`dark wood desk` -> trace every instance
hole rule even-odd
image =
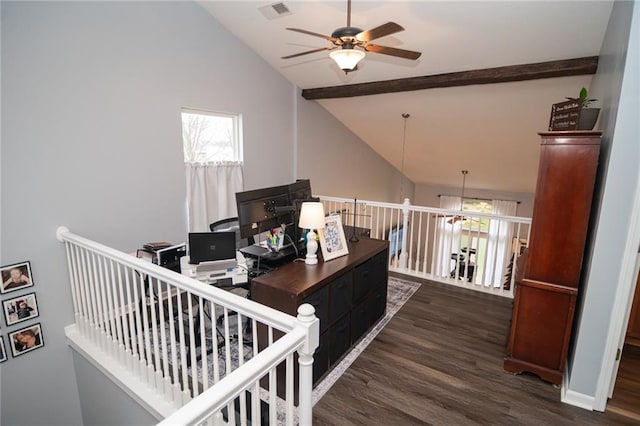
[[[297,307],[304,303],[312,304],[320,321],[320,343],[314,355],[314,383],[321,379],[332,365],[336,363],[366,332],[375,323],[384,315],[386,307],[389,241],[362,238],[358,243],[348,242],[349,254],[327,262],[321,261],[316,265],[307,265],[302,261],[293,262],[280,267],[274,271],[253,279],[251,285],[251,294],[253,300],[292,315],[297,315]],[[265,336],[259,331],[259,345],[261,349],[265,346]]]

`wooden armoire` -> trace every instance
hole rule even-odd
[[[527,258],[523,274],[517,274],[521,277],[516,283],[514,305],[507,354],[504,361],[504,370],[514,373],[530,372],[549,382],[559,385],[562,380],[571,333],[580,280],[584,252],[600,148],[601,132],[587,131],[560,131],[539,133],[542,139],[536,190]]]

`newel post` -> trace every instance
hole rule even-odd
[[[304,304],[298,307],[297,323],[296,327],[304,328],[306,337],[304,344],[298,351],[299,359],[299,424],[302,426],[308,426],[312,425],[312,397],[313,375],[313,354],[319,343],[319,321],[315,314],[315,310],[313,306],[309,304]]]
[[[408,255],[407,254],[407,239],[409,232],[409,218],[410,202],[409,198],[405,198],[402,205],[403,217],[403,222],[401,246],[401,250],[399,260],[399,266],[402,270],[407,268]]]

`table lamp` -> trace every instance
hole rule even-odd
[[[298,227],[305,229],[309,229],[306,239],[307,239],[307,252],[305,260],[305,264],[309,265],[318,264],[317,254],[318,244],[316,237],[315,229],[324,228],[325,224],[324,210],[322,202],[303,202],[301,208]]]

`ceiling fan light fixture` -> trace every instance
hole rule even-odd
[[[365,57],[365,51],[359,50],[352,48],[343,48],[341,49],[332,51],[329,55],[337,64],[342,70],[349,71],[353,70],[357,65],[359,61]]]

